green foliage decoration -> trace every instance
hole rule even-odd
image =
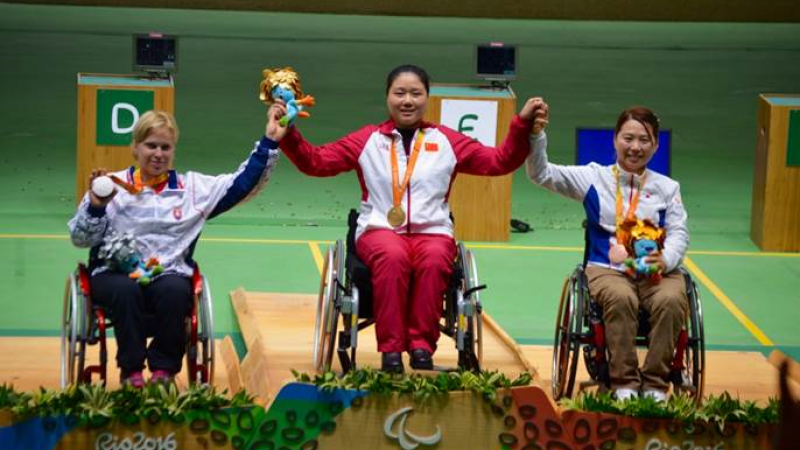
[[[742,423],[752,426],[778,423],[779,401],[775,398],[770,398],[766,406],[762,407],[753,401],[746,401],[734,398],[727,391],[717,396],[709,395],[700,405],[689,395],[673,395],[665,402],[658,402],[651,398],[633,398],[622,401],[613,398],[610,393],[598,393],[586,392],[573,399],[562,399],[559,404],[565,409],[630,416],[640,418],[678,420],[690,425],[698,422],[716,426],[722,432],[727,423]]]
[[[511,379],[499,371],[488,371],[477,373],[465,371],[442,372],[435,375],[427,375],[419,373],[403,374],[389,374],[369,367],[349,372],[340,376],[333,372],[328,372],[312,376],[293,371],[296,381],[313,384],[324,390],[332,390],[336,388],[362,390],[378,394],[410,394],[417,400],[424,400],[434,395],[455,391],[472,391],[481,395],[488,401],[495,401],[499,389],[530,385],[532,378],[531,374],[527,372],[522,373],[516,379]]]
[[[18,392],[11,386],[6,384],[0,385],[0,410],[9,410],[14,420],[23,420],[33,417],[71,416],[76,419],[78,424],[97,427],[106,425],[116,421],[130,425],[146,419],[154,423],[166,419],[179,424],[184,421],[188,413],[200,413],[204,415],[211,411],[227,408],[246,408],[254,406],[255,397],[243,391],[229,397],[226,390],[218,393],[214,387],[194,385],[181,392],[174,384],[149,384],[143,389],[134,388],[126,385],[116,390],[109,390],[101,385],[85,385],[71,386],[63,390],[41,388],[32,392]]]

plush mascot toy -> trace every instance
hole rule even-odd
[[[661,280],[661,275],[658,264],[649,264],[645,262],[645,257],[654,252],[662,249],[665,232],[650,221],[647,220],[638,222],[631,230],[631,240],[629,244],[629,253],[634,256],[625,259],[626,273],[633,278],[640,276],[648,277],[653,283],[657,283]]]
[[[259,99],[267,104],[272,104],[277,100],[281,100],[286,104],[287,110],[287,114],[280,120],[280,125],[285,127],[293,123],[296,117],[301,117],[306,118],[311,115],[303,109],[316,105],[313,97],[309,95],[304,95],[301,88],[299,76],[291,67],[276,69],[264,69],[262,72],[262,81],[260,87]]]
[[[130,233],[120,234],[115,231],[111,231],[104,239],[104,243],[100,249],[98,256],[105,261],[107,267],[112,270],[121,273],[126,274],[131,278],[137,281],[140,286],[145,287],[151,282],[152,278],[163,272],[163,266],[161,266],[158,259],[154,257],[144,260],[137,248],[135,239]]]

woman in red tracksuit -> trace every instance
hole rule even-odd
[[[402,352],[409,351],[411,366],[416,369],[432,369],[442,311],[442,298],[451,274],[456,251],[448,201],[450,189],[457,173],[488,176],[508,174],[521,166],[530,152],[530,134],[539,132],[547,124],[547,113],[540,98],[529,99],[518,115],[513,118],[507,137],[499,148],[487,147],[469,137],[445,127],[422,121],[429,95],[429,77],[423,69],[411,64],[392,69],[387,78],[387,105],[390,119],[378,125],[368,125],[334,142],[319,146],[309,144],[295,127],[282,128],[277,123],[287,110],[281,105],[272,109],[267,137],[279,142],[280,148],[301,171],[312,176],[331,176],[356,169],[362,192],[356,240],[356,252],[372,273],[377,343],[382,356],[382,371],[403,372]]]

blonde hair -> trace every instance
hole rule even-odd
[[[136,145],[144,141],[154,129],[166,128],[173,136],[176,142],[178,141],[179,131],[175,118],[172,114],[164,111],[154,110],[149,110],[140,116],[135,125],[132,134],[132,145]]]

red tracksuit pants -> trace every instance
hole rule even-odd
[[[455,240],[450,236],[434,234],[399,234],[391,230],[371,230],[364,233],[356,243],[356,252],[370,270],[372,275],[374,310],[376,334],[379,352],[403,352],[421,348],[434,353],[439,336],[439,321],[442,315],[443,297],[451,276],[456,253]]]

